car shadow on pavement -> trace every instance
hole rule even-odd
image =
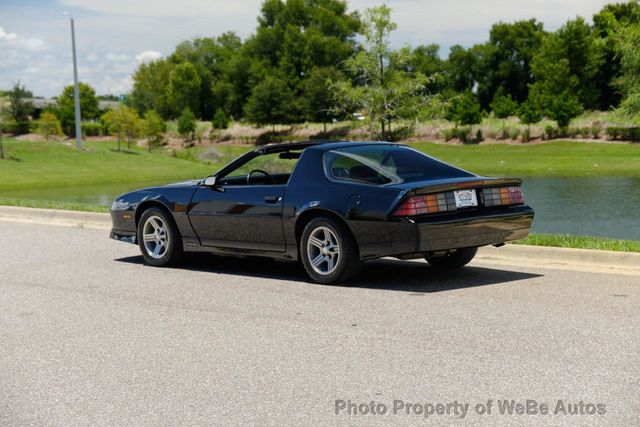
[[[502,269],[495,269],[470,265],[456,270],[444,271],[436,270],[424,262],[406,261],[390,259],[383,259],[365,262],[361,271],[357,278],[347,284],[338,286],[412,292],[422,292],[426,293],[508,283],[542,276],[542,275]],[[283,280],[288,280],[312,283],[299,263],[277,261],[264,258],[249,257],[243,258],[217,256],[203,253],[187,254],[183,263],[177,268],[193,271],[200,271],[224,274]],[[142,256],[133,256],[117,259],[115,261],[146,266]]]

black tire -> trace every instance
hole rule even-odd
[[[457,249],[456,251],[443,256],[433,257],[425,257],[426,261],[433,267],[439,269],[452,269],[459,268],[469,263],[475,256],[477,252],[476,246],[471,248],[465,248]]]
[[[312,280],[318,283],[325,284],[330,284],[343,283],[356,276],[359,272],[361,267],[361,263],[359,255],[359,249],[357,243],[348,229],[342,224],[328,217],[319,217],[310,221],[305,227],[300,240],[299,249],[303,265],[307,273]],[[323,229],[329,229],[336,239],[339,252],[334,266],[332,270],[329,269],[329,261],[320,264],[326,267],[327,272],[323,274],[315,269],[309,256],[310,251],[319,251],[317,256],[321,256],[321,250],[313,247],[309,250],[309,240],[311,236],[321,232]],[[326,254],[326,257],[333,257],[336,255],[330,252]],[[319,269],[324,269],[319,265]]]
[[[183,244],[181,236],[173,219],[169,213],[162,209],[157,207],[151,207],[143,212],[138,223],[137,232],[137,238],[140,250],[145,260],[149,265],[161,267],[164,266],[172,266],[177,264],[183,259]],[[164,245],[160,245],[162,252],[154,256],[145,244],[144,237],[145,227],[149,221],[148,227],[153,227],[151,218],[156,218],[153,222],[157,224],[160,218],[165,231],[155,235],[164,236]]]

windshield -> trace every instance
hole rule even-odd
[[[327,173],[333,178],[363,182],[382,185],[438,179],[469,177],[473,175],[434,159],[414,149],[404,146],[380,144],[349,147],[332,150],[325,153],[324,160]]]

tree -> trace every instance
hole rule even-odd
[[[554,83],[545,85],[550,95],[558,95],[566,89],[570,90],[584,107],[588,109],[596,109],[601,96],[600,88],[597,83],[596,78],[603,59],[602,43],[598,40],[597,36],[582,17],[569,21],[557,31],[545,37],[541,46],[532,61],[532,70],[536,83],[550,81]],[[562,83],[572,85],[568,87],[556,84],[560,78],[564,79]],[[556,74],[560,71],[561,75]]]
[[[5,93],[0,93],[0,160],[5,159],[4,147],[3,140],[3,129],[2,125],[3,125],[8,105],[8,101],[4,94]]]
[[[13,87],[8,93],[9,108],[8,110],[9,114],[16,124],[15,133],[18,134],[24,134],[29,132],[29,120],[33,110],[33,105],[27,99],[33,96],[31,92],[26,90],[26,88],[18,82]]]
[[[572,119],[580,115],[583,111],[582,105],[577,97],[568,91],[561,92],[561,94],[554,96],[550,104],[547,108],[549,117],[556,121],[560,129],[566,129]]]
[[[392,51],[389,45],[389,34],[398,27],[391,19],[391,10],[385,5],[366,10],[362,29],[364,37],[363,49],[345,62],[349,74],[355,76],[355,85],[348,81],[335,83],[331,86],[335,97],[349,107],[355,106],[365,114],[365,122],[371,131],[378,139],[383,139],[390,135],[392,122],[398,120],[412,123],[422,114],[429,114],[436,98],[429,96],[426,87],[430,80],[427,76],[417,72],[410,75],[406,72],[407,50],[396,52]]]
[[[447,111],[446,118],[454,122],[456,126],[461,125],[463,126],[468,125],[470,126],[482,122],[482,114],[480,105],[475,96],[470,91],[466,91],[463,95],[453,99]]]
[[[178,119],[177,125],[178,131],[183,137],[189,137],[193,139],[196,128],[196,118],[193,112],[187,107],[182,110],[182,112]]]
[[[284,80],[274,77],[268,77],[255,87],[245,106],[245,114],[249,120],[259,126],[271,124],[275,133],[275,124],[286,124],[292,119],[294,96]]]
[[[166,131],[166,124],[160,115],[155,110],[148,110],[144,116],[144,134],[148,140],[148,149],[150,153],[152,148],[161,146],[164,140],[164,134]]]
[[[314,122],[322,122],[325,134],[327,130],[326,124],[336,116],[336,111],[339,106],[335,104],[335,99],[331,93],[331,86],[332,82],[343,81],[345,76],[338,70],[332,67],[326,67],[322,68],[314,68],[303,83],[303,92],[306,103],[305,107],[307,119]]]
[[[622,28],[617,36],[617,47],[620,58],[620,74],[616,80],[615,83],[624,96],[619,110],[626,115],[638,119],[640,116],[640,112],[637,108],[640,103],[640,53],[637,47],[640,40],[640,26],[636,25]]]
[[[164,59],[160,59],[149,63],[141,63],[133,76],[133,87],[127,101],[129,105],[136,109],[140,114],[144,114],[148,110],[156,110],[163,118],[167,119],[171,117],[173,113],[172,107],[168,99],[169,76],[174,67],[174,64]]]
[[[466,49],[459,45],[455,45],[451,47],[449,55],[445,65],[446,86],[448,90],[457,93],[463,93],[467,91],[471,91],[475,83],[474,69],[476,68],[477,58],[475,54],[471,51]]]
[[[174,113],[182,112],[186,107],[197,116],[200,112],[200,104],[201,78],[195,66],[189,62],[185,62],[175,66],[169,76],[168,95],[168,99]]]
[[[225,113],[223,109],[219,108],[218,108],[215,113],[212,121],[212,127],[215,129],[227,129],[229,124],[229,120]]]
[[[473,73],[478,85],[477,90],[479,100],[483,108],[487,108],[500,87],[504,88],[517,102],[523,102],[528,96],[528,87],[533,81],[531,65],[534,56],[541,45],[544,34],[543,25],[535,20],[531,19],[512,23],[498,23],[493,25],[490,34],[489,41],[483,45],[475,46],[472,50],[476,58],[476,64]]]
[[[120,147],[123,136],[126,136],[128,149],[130,150],[132,139],[139,135],[141,130],[141,123],[140,118],[136,111],[128,106],[119,105],[105,113],[102,117],[102,121],[106,123],[110,134],[117,136],[118,147],[118,151],[120,151]]]
[[[505,128],[506,120],[517,113],[518,105],[512,98],[509,94],[504,94],[504,91],[499,90],[490,105],[490,107],[494,114],[496,118],[502,119],[503,123],[502,130],[504,136],[505,133]]]
[[[51,136],[55,136],[62,135],[62,131],[59,119],[52,113],[46,111],[41,114],[38,125],[37,132],[44,137],[46,141],[50,140]]]
[[[543,116],[543,112],[540,100],[533,92],[527,99],[526,101],[521,104],[518,110],[518,117],[522,123],[528,125],[529,133],[531,125],[540,121]]]
[[[56,115],[60,120],[63,131],[70,137],[75,136],[75,116],[74,89],[74,85],[68,85],[63,90],[62,94],[58,97],[55,111]],[[94,89],[86,83],[79,82],[79,94],[82,119],[86,120],[98,118],[99,114],[98,101]]]

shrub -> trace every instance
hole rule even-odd
[[[469,139],[471,132],[470,128],[458,128],[457,131],[457,135],[456,135],[460,141],[465,142],[469,141]]]
[[[37,133],[43,136],[47,141],[53,136],[57,136],[62,135],[62,131],[60,122],[54,114],[50,112],[44,112],[41,116],[39,122],[38,121]]]
[[[602,128],[601,127],[601,123],[598,121],[596,121],[592,123],[591,128],[591,134],[592,138],[597,139],[599,139]]]
[[[501,138],[506,140],[510,138],[510,134],[508,129],[504,128],[503,127],[501,134]]]
[[[104,134],[104,130],[102,124],[98,122],[82,122],[82,132],[85,137],[97,136],[101,136]]]
[[[227,129],[229,124],[229,119],[225,113],[220,107],[216,111],[212,120],[212,125],[214,129]]]
[[[522,134],[522,142],[529,142],[531,138],[531,135],[530,128],[525,128]]]
[[[520,129],[518,128],[512,128],[510,132],[510,138],[513,140],[517,140],[520,134]]]
[[[196,129],[196,119],[194,114],[187,106],[182,112],[178,120],[177,126],[179,134],[186,138],[190,136],[193,140],[193,135]]]
[[[450,129],[445,129],[443,132],[443,136],[445,140],[446,141],[450,141],[450,140],[455,138],[456,136],[456,129],[454,128],[448,128]]]
[[[476,132],[475,138],[477,142],[479,142],[483,141],[483,134],[480,128]]]
[[[546,125],[544,130],[544,134],[546,138],[546,139],[550,140],[555,138],[557,134],[557,132],[555,128],[551,125]]]
[[[148,140],[148,149],[150,152],[153,147],[158,147],[162,145],[164,141],[164,134],[166,131],[166,124],[158,113],[153,110],[148,110],[144,116],[144,133]]]
[[[620,128],[618,127],[607,127],[606,132],[608,139],[613,140],[617,140],[620,135]]]

